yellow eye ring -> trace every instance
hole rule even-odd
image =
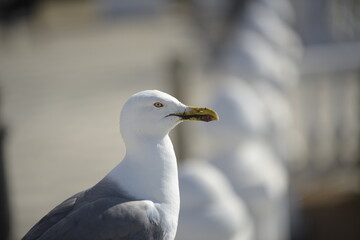
[[[164,104],[160,102],[155,102],[153,105],[158,108],[164,107]]]

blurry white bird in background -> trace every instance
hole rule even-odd
[[[307,150],[304,133],[299,130],[299,124],[294,117],[291,107],[290,93],[298,81],[299,73],[299,69],[298,64],[302,57],[302,46],[298,36],[288,23],[278,16],[278,11],[274,11],[271,7],[274,1],[270,0],[260,0],[249,2],[243,15],[235,25],[231,38],[221,55],[220,61],[218,61],[221,71],[241,78],[249,82],[258,93],[259,97],[265,104],[268,119],[270,123],[268,139],[283,162],[286,167],[292,169],[301,169],[305,164],[306,154]],[[281,4],[278,6],[274,3],[274,8],[278,8]]]
[[[207,131],[209,134],[208,138],[210,142],[210,153],[209,160],[228,178],[239,197],[243,199],[250,211],[255,223],[256,239],[261,240],[276,240],[287,239],[289,234],[288,199],[288,178],[286,170],[268,145],[263,137],[269,124],[263,104],[256,93],[248,83],[235,78],[227,81],[222,81],[220,87],[216,88],[216,92],[210,101],[210,105],[218,110],[221,120],[216,124],[211,124],[211,126]]]
[[[226,178],[220,171],[203,159],[187,159],[179,168],[179,176],[180,198],[181,199],[179,221],[176,240],[254,240],[254,227],[252,218],[249,213],[247,208],[241,199],[237,196],[232,187]]]

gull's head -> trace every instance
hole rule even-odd
[[[208,121],[218,120],[218,116],[216,112],[208,108],[202,108],[186,106],[175,98],[168,94],[157,90],[146,90],[135,94],[128,99],[121,112],[120,121],[120,127],[122,135],[125,138],[136,135],[143,136],[164,136],[179,123],[186,120],[196,120],[210,122]]]

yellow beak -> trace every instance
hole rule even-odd
[[[176,116],[178,117],[182,120],[195,120],[208,122],[216,120],[219,120],[218,114],[213,110],[209,108],[204,108],[194,107],[188,106],[188,107],[184,112],[167,115],[170,116]]]

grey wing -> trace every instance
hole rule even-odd
[[[79,192],[81,193],[76,194],[63,202],[52,210],[46,215],[36,224],[32,227],[29,231],[22,239],[23,240],[31,240],[38,239],[49,229],[55,225],[65,217],[73,210],[74,206],[78,199],[79,198],[83,195],[83,192]]]
[[[100,240],[122,239],[123,240],[137,240],[141,239],[146,240],[154,240],[163,239],[164,233],[160,225],[160,219],[157,210],[153,208],[143,201],[130,201],[124,202],[123,199],[113,198],[103,198],[90,203],[85,204],[69,214],[41,236],[38,240],[80,240],[84,239],[89,240],[93,239]]]

